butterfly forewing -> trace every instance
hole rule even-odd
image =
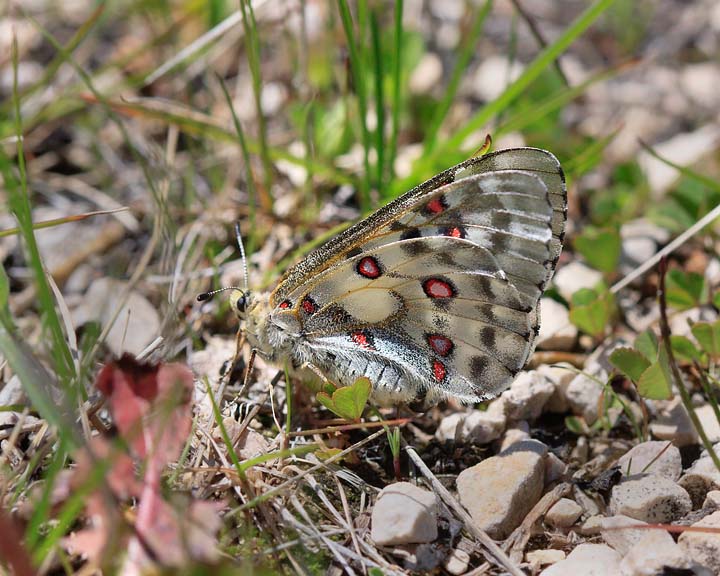
[[[553,272],[562,245],[565,217],[565,184],[557,159],[545,151],[528,148],[503,151],[469,160],[442,173],[394,201],[314,252],[288,272],[269,300],[275,315],[292,315],[300,326],[294,354],[313,363],[341,384],[351,383],[357,376],[367,376],[374,385],[373,399],[379,403],[395,403],[425,398],[428,403],[450,396],[469,402],[492,397],[507,386],[532,351],[538,323],[538,301]]]

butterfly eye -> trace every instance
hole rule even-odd
[[[240,290],[234,290],[231,296],[231,304],[234,309],[238,315],[244,315],[248,306],[250,299],[250,292],[244,292]]]

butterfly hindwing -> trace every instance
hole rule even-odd
[[[466,240],[450,237],[431,237],[393,242],[362,253],[322,273],[315,281],[291,294],[289,298],[304,320],[300,336],[312,351],[308,354],[321,369],[344,381],[365,374],[375,385],[374,401],[408,401],[429,395],[432,401],[451,395],[467,402],[491,396],[522,367],[529,352],[531,333],[527,308],[516,288],[506,279],[489,251]]]

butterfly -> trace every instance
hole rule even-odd
[[[289,269],[271,293],[234,289],[230,299],[248,341],[260,356],[272,362],[292,361],[293,366],[309,366],[338,386],[350,385],[363,375],[372,383],[371,401],[378,405],[412,404],[427,407],[449,397],[468,404],[493,398],[508,387],[533,351],[539,328],[539,301],[554,272],[562,247],[567,211],[567,194],[564,176],[558,160],[549,152],[534,148],[515,148],[474,157],[443,172],[411,190],[327,242]]]

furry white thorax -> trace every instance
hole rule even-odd
[[[270,293],[256,294],[248,291],[246,295],[247,301],[245,314],[238,313],[240,321],[244,323],[243,330],[251,347],[256,349],[263,358],[276,363],[284,359],[292,360],[293,365],[297,366],[309,361],[310,355],[305,341],[300,332],[300,324],[296,317],[291,313],[271,311],[269,301]]]

